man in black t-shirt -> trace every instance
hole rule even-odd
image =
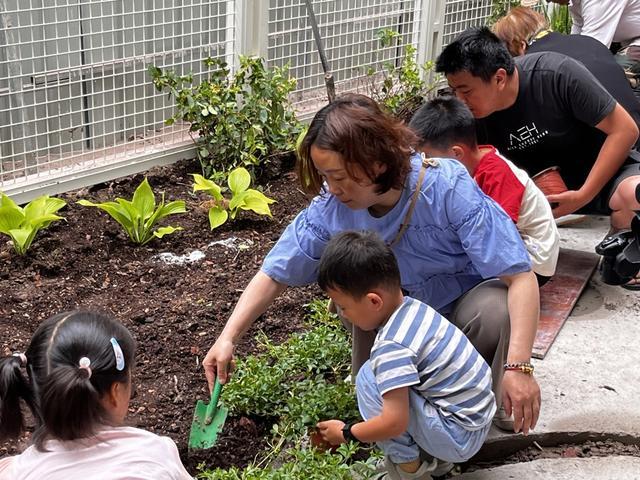
[[[637,125],[640,125],[640,103],[634,94],[621,66],[616,62],[614,57],[604,45],[592,37],[581,35],[566,35],[556,32],[549,32],[531,41],[526,50],[526,54],[549,51],[563,54],[580,62],[591,72],[602,85],[633,118]]]
[[[510,9],[508,13],[493,24],[491,28],[493,32],[505,45],[511,54],[515,57],[529,53],[548,51],[564,54],[582,63],[595,77],[610,94],[623,106],[640,127],[640,104],[625,73],[624,69],[618,63],[609,49],[601,42],[591,36],[576,34],[568,35],[551,31],[548,20],[542,13],[530,8],[519,6]]]
[[[488,28],[466,30],[444,49],[436,63],[436,71],[444,73],[453,92],[468,105],[478,121],[478,137],[481,142],[493,144],[506,156],[533,175],[552,165],[559,165],[569,191],[546,197],[555,205],[554,216],[558,217],[576,212],[611,214],[611,225],[617,229],[629,228],[634,209],[640,210],[640,163],[634,159],[631,149],[638,138],[638,128],[632,118],[598,82],[582,64],[566,56],[553,52],[531,54],[513,59],[504,45]]]

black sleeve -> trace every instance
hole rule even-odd
[[[567,110],[577,119],[591,126],[595,126],[614,110],[616,103],[615,99],[610,95],[593,75],[580,63],[568,57],[565,57],[559,62],[555,77],[559,88],[558,93]]]

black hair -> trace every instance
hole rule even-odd
[[[436,61],[436,72],[447,74],[453,74],[463,71],[467,71],[472,75],[480,78],[485,82],[489,81],[499,68],[503,68],[509,75],[513,74],[515,67],[514,60],[506,47],[499,38],[486,27],[466,29],[451,43],[444,48]]]
[[[409,125],[415,132],[421,140],[421,144],[428,143],[439,149],[447,149],[456,144],[462,144],[472,148],[477,146],[476,123],[472,113],[466,105],[455,97],[448,95],[434,98],[422,106],[413,116]]]
[[[321,258],[319,266],[318,283],[321,289],[325,292],[329,289],[338,290],[355,298],[360,298],[375,289],[381,287],[391,290],[401,288],[400,273],[396,259],[391,249],[373,232],[346,231],[334,236],[329,242]]]
[[[33,413],[37,423],[33,438],[36,447],[43,452],[46,439],[74,440],[92,436],[100,425],[112,425],[112,420],[100,401],[115,382],[126,384],[130,379],[130,373],[135,355],[135,343],[129,331],[116,320],[101,314],[82,311],[72,311],[56,315],[42,322],[34,334],[25,353],[26,365],[19,355],[0,359],[0,439],[17,437],[24,429],[24,416],[20,406],[20,399],[24,400]],[[124,367],[116,361],[116,349],[112,343],[113,338],[119,346],[124,360]],[[89,370],[80,368],[80,360],[86,356],[90,361]],[[26,371],[26,377],[22,371],[22,366]]]

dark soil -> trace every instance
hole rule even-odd
[[[208,199],[207,194],[191,194],[191,173],[200,173],[196,161],[183,161],[171,166],[154,169],[146,174],[158,200],[163,190],[167,201],[181,199],[186,201],[188,213],[169,217],[164,224],[181,225],[185,229],[140,248],[130,242],[119,225],[104,212],[77,205],[76,200],[83,198],[100,202],[122,197],[130,198],[144,176],[136,175],[63,195],[69,206],[60,212],[67,222],[58,222],[40,233],[26,256],[20,258],[11,250],[3,235],[0,240],[0,354],[24,351],[37,325],[44,319],[59,312],[79,308],[97,310],[115,316],[133,333],[138,345],[133,397],[130,405],[129,424],[171,437],[177,444],[190,472],[201,461],[210,467],[245,466],[263,449],[272,423],[263,419],[229,418],[217,447],[191,458],[185,450],[196,400],[208,397],[201,361],[223,327],[239,296],[284,228],[306,202],[292,173],[277,174],[262,185],[266,194],[278,201],[272,205],[273,219],[243,211],[235,221],[210,232],[206,208],[201,204]],[[258,321],[237,347],[237,354],[244,355],[255,350],[254,335],[260,329],[277,342],[300,328],[305,303],[322,294],[315,286],[288,290]],[[203,261],[185,265],[168,265],[152,258],[162,252],[186,255],[198,249],[207,254]],[[233,249],[209,243],[233,237],[253,242],[248,249]],[[0,444],[0,456],[18,453],[27,441]]]

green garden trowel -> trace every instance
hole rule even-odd
[[[216,442],[218,434],[221,432],[228,414],[228,409],[221,405],[218,407],[218,403],[222,388],[222,386],[216,378],[210,401],[208,405],[199,399],[194,412],[194,417],[189,437],[188,450],[194,450],[207,449],[213,447]]]

